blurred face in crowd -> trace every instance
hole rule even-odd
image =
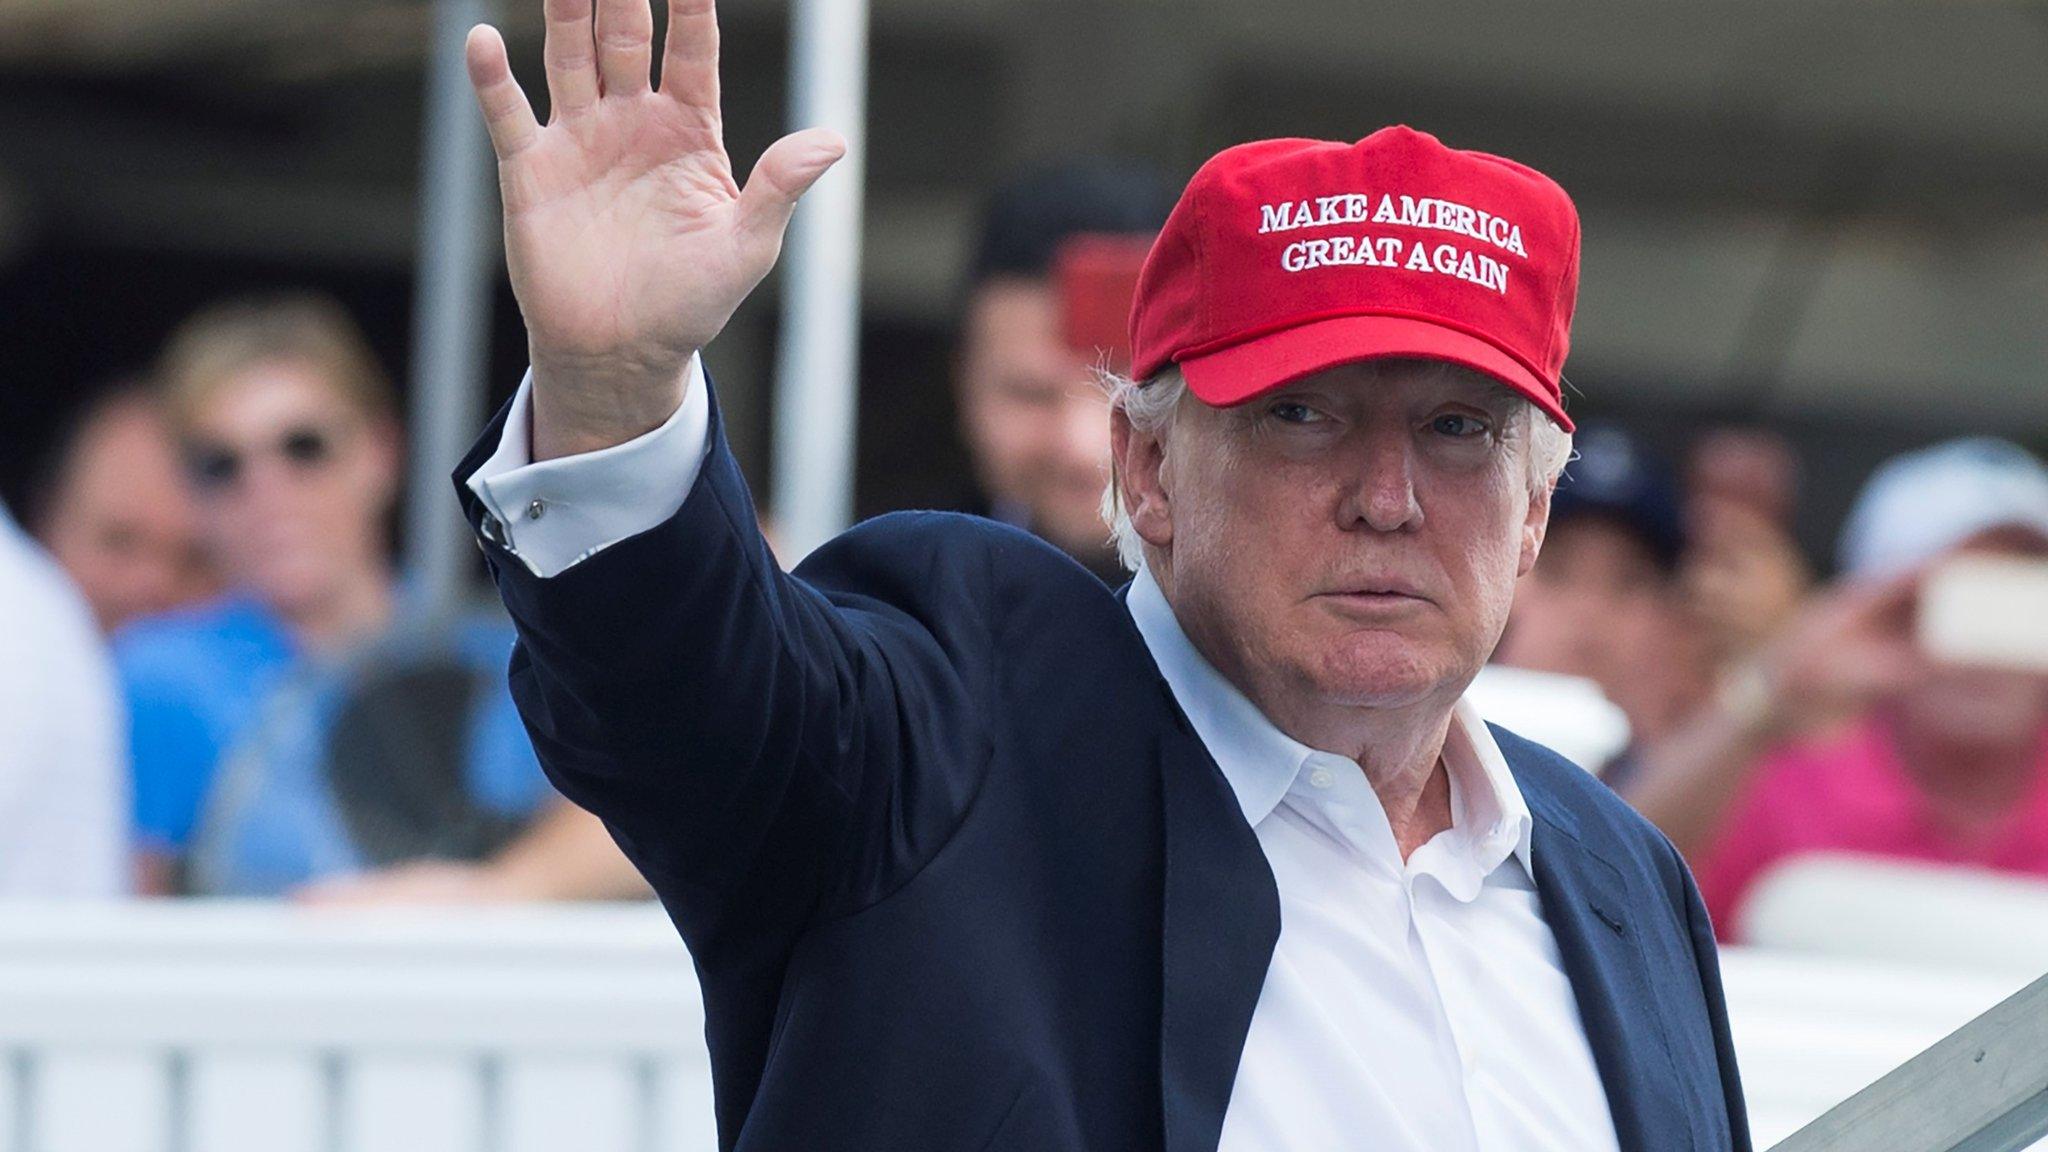
[[[132,619],[162,611],[207,595],[215,588],[212,574],[201,548],[198,517],[174,439],[156,407],[137,396],[111,403],[82,430],[63,464],[40,527],[44,543],[77,584],[105,630],[110,631]]]
[[[962,424],[981,483],[995,501],[1021,509],[1033,530],[1070,554],[1087,557],[1106,552],[1108,534],[1100,518],[1100,501],[1109,461],[1107,400],[1091,374],[1092,361],[1068,348],[1061,336],[1057,294],[1047,280],[1002,277],[978,287],[968,307],[961,351],[959,389]]]
[[[188,468],[197,488],[206,534],[230,582],[249,590],[288,617],[311,613],[356,591],[357,582],[387,580],[384,520],[395,494],[397,460],[394,430],[370,419],[311,366],[286,360],[251,364],[210,390],[186,428]]]
[[[1694,505],[1738,506],[1781,526],[1790,526],[1797,502],[1800,481],[1798,460],[1790,444],[1782,435],[1761,429],[1721,429],[1709,433],[1695,444],[1690,455],[1686,491]],[[1693,519],[1699,519],[1701,514],[1695,509]]]
[[[1605,515],[1587,514],[1551,522],[1541,560],[1519,585],[1507,630],[1495,658],[1507,665],[1591,679],[1629,715],[1632,727],[1645,736],[1668,721],[1672,702],[1664,698],[1672,680],[1668,669],[1679,660],[1684,636],[1670,581],[1651,546],[1630,527]]]
[[[1922,655],[1919,670],[1896,704],[1900,719],[1915,733],[1953,746],[2024,744],[2048,734],[2048,674],[2001,668],[1947,663]],[[2024,529],[1996,529],[1978,536],[1955,549],[1952,554],[2015,556],[2048,562],[2048,539]]]
[[[1134,435],[1125,416],[1115,421],[1127,504],[1163,588],[1196,646],[1286,731],[1311,732],[1364,710],[1428,703],[1448,710],[1495,647],[1508,614],[1516,580],[1536,560],[1548,511],[1548,487],[1531,496],[1527,456],[1532,408],[1489,379],[1453,366],[1413,360],[1386,360],[1331,369],[1234,408],[1214,409],[1188,398],[1160,437]]]

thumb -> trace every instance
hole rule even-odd
[[[739,226],[749,239],[772,250],[778,248],[800,198],[847,151],[845,141],[836,133],[823,129],[809,129],[786,136],[769,147],[759,159],[739,197]]]

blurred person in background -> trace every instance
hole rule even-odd
[[[216,601],[133,623],[117,640],[117,654],[131,709],[136,814],[145,890],[267,896],[295,890],[311,898],[468,900],[627,894],[639,887],[599,824],[553,795],[541,775],[501,682],[511,631],[500,621],[431,622],[410,618],[393,572],[388,521],[398,489],[400,444],[392,386],[345,312],[328,300],[307,296],[229,302],[196,315],[173,336],[159,376],[196,492],[201,529],[229,590]]]
[[[1106,330],[1112,344],[1121,345],[1138,265],[1174,202],[1174,192],[1157,174],[1135,165],[1074,163],[1021,177],[998,190],[986,209],[966,291],[955,383],[961,427],[982,492],[971,510],[1034,532],[1113,584],[1124,578],[1099,512],[1109,464],[1108,402],[1094,372],[1120,353],[1092,336]],[[1119,299],[1075,300],[1083,288],[1059,272],[1090,239],[1122,239],[1134,256]],[[1107,326],[1091,324],[1097,312],[1109,316]]]
[[[218,590],[212,568],[201,547],[196,510],[176,444],[159,399],[144,383],[122,382],[88,405],[60,438],[30,504],[27,526],[71,577],[92,608],[102,630],[108,634],[133,619],[204,599]]]
[[[0,505],[0,599],[8,613],[7,626],[0,629],[0,899],[107,897],[123,894],[128,888],[128,845],[126,748],[115,679],[93,613],[59,566],[18,527],[4,505]]]
[[[1577,454],[1554,490],[1549,531],[1541,559],[1518,586],[1506,633],[1494,659],[1502,665],[1589,679],[1627,716],[1630,744],[1600,770],[1604,780],[1618,788],[1634,772],[1639,748],[1667,737],[1704,693],[1703,655],[1681,593],[1678,576],[1686,544],[1677,480],[1670,466],[1617,426],[1585,425],[1574,438]]]
[[[1706,656],[1717,668],[1728,669],[1749,657],[1785,629],[1806,598],[1813,576],[1795,541],[1792,528],[1800,491],[1800,468],[1790,443],[1780,434],[1761,428],[1722,428],[1708,432],[1691,448],[1686,475],[1685,518],[1689,540],[1681,571],[1681,583]]]
[[[1916,639],[1917,606],[1926,580],[1945,560],[1970,553],[2048,559],[2048,469],[2016,445],[1981,439],[1952,442],[1899,457],[1880,468],[1863,490],[1842,535],[1840,584],[1823,592],[1717,693],[1714,704],[1645,757],[1641,773],[1622,792],[1691,858],[1704,896],[1723,935],[1738,935],[1741,902],[1769,867],[1802,853],[1840,851],[2048,875],[2048,673],[1935,658]]]

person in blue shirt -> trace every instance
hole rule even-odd
[[[388,521],[398,489],[400,440],[391,385],[344,311],[324,298],[290,297],[231,302],[200,313],[173,336],[159,375],[197,494],[205,536],[230,590],[214,601],[133,623],[116,637],[115,651],[130,709],[140,887],[143,891],[350,900],[460,900],[633,895],[639,884],[598,823],[556,796],[542,775],[502,682],[512,630],[496,618],[433,620],[408,608],[392,567]]]

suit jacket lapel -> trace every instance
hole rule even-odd
[[[1557,941],[1603,1083],[1623,1152],[1672,1152],[1674,1134],[1687,1133],[1686,1147],[1692,1147],[1691,1129],[1644,958],[1630,921],[1632,901],[1623,873],[1580,839],[1576,821],[1541,788],[1524,778],[1521,783],[1535,819],[1530,853],[1544,913]]]
[[[1162,678],[1158,686],[1174,725],[1162,729],[1159,760],[1165,845],[1161,1065],[1165,1152],[1215,1152],[1250,1025],[1281,928],[1278,890],[1263,851],[1221,771],[1184,717]],[[1589,1037],[1623,1152],[1674,1152],[1667,1139],[1653,1145],[1651,1135],[1690,1132],[1642,953],[1629,932],[1627,883],[1619,870],[1580,841],[1573,816],[1535,781],[1516,775],[1535,818],[1531,856],[1540,895]]]
[[[1160,751],[1165,841],[1161,1080],[1166,1152],[1215,1152],[1251,1020],[1281,928],[1278,892],[1264,853],[1219,768],[1172,701],[1166,702],[1178,724],[1164,731]]]

